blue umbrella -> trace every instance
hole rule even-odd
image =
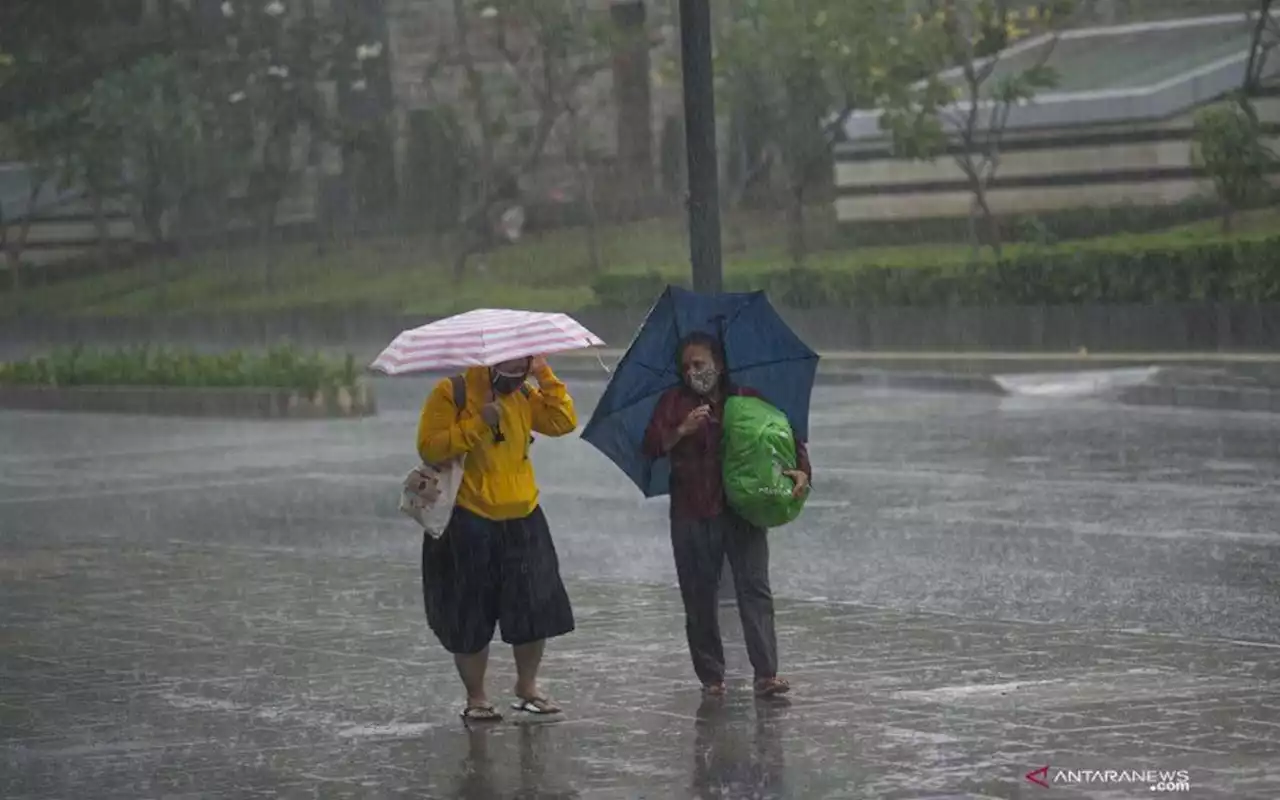
[[[762,292],[704,295],[669,286],[655,304],[616,369],[582,436],[612,460],[639,486],[647,498],[669,492],[669,464],[665,458],[653,463],[642,454],[643,437],[661,394],[682,382],[675,356],[679,342],[694,331],[716,335],[724,346],[730,380],[737,385],[755,389],[787,415],[799,439],[807,440],[810,399],[819,357],[786,324]]]

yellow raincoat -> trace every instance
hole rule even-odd
[[[442,380],[429,395],[422,410],[417,437],[418,452],[425,463],[436,464],[467,453],[462,480],[456,504],[482,517],[496,521],[524,518],[538,506],[539,496],[529,452],[532,433],[555,437],[567,435],[576,429],[577,419],[574,405],[565,385],[548,368],[538,376],[541,388],[499,397],[501,431],[504,441],[496,443],[494,432],[481,418],[480,411],[490,398],[489,370],[483,367],[472,367],[465,372],[466,407],[460,414],[455,404],[452,383],[449,379]]]

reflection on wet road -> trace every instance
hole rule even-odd
[[[422,380],[381,381],[379,418],[357,422],[255,423],[0,413],[0,462],[0,794],[8,798],[257,796],[525,798],[816,797],[1019,797],[1027,771],[1047,763],[1106,768],[1190,769],[1195,797],[1280,797],[1280,527],[1280,438],[1273,418],[972,396],[892,394],[826,386],[817,390],[812,423],[816,494],[802,520],[771,534],[783,667],[798,689],[790,707],[756,704],[731,614],[725,619],[733,689],[723,707],[703,706],[688,664],[665,523],[666,501],[646,501],[603,457],[576,437],[536,443],[534,458],[578,617],[578,631],[552,644],[546,670],[551,689],[571,712],[560,724],[511,720],[491,730],[468,732],[459,724],[457,678],[422,621],[417,535],[395,509],[399,480],[410,464]],[[514,676],[505,653],[494,662],[493,692],[503,698]],[[1145,788],[1094,788],[1090,797],[1150,796]],[[585,420],[601,386],[574,386]]]

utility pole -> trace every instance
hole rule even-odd
[[[714,91],[712,67],[712,41],[710,0],[680,0],[681,43],[688,185],[687,201],[693,288],[700,293],[716,293],[722,291],[722,258]]]
[[[716,124],[712,59],[712,38],[710,0],[680,0],[681,50],[688,185],[687,200],[693,291],[709,294],[721,293],[723,281]],[[720,601],[722,605],[732,604],[736,597],[731,574],[726,560],[722,567],[720,586]]]

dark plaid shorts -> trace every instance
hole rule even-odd
[[[518,645],[555,637],[574,631],[575,623],[570,601],[559,572],[558,559],[545,516],[540,507],[524,518],[504,521],[492,521],[456,507],[443,535],[438,540],[424,535],[422,570],[425,607],[429,626],[449,653],[466,654],[479,652],[491,642],[496,625],[500,625],[503,642]]]

